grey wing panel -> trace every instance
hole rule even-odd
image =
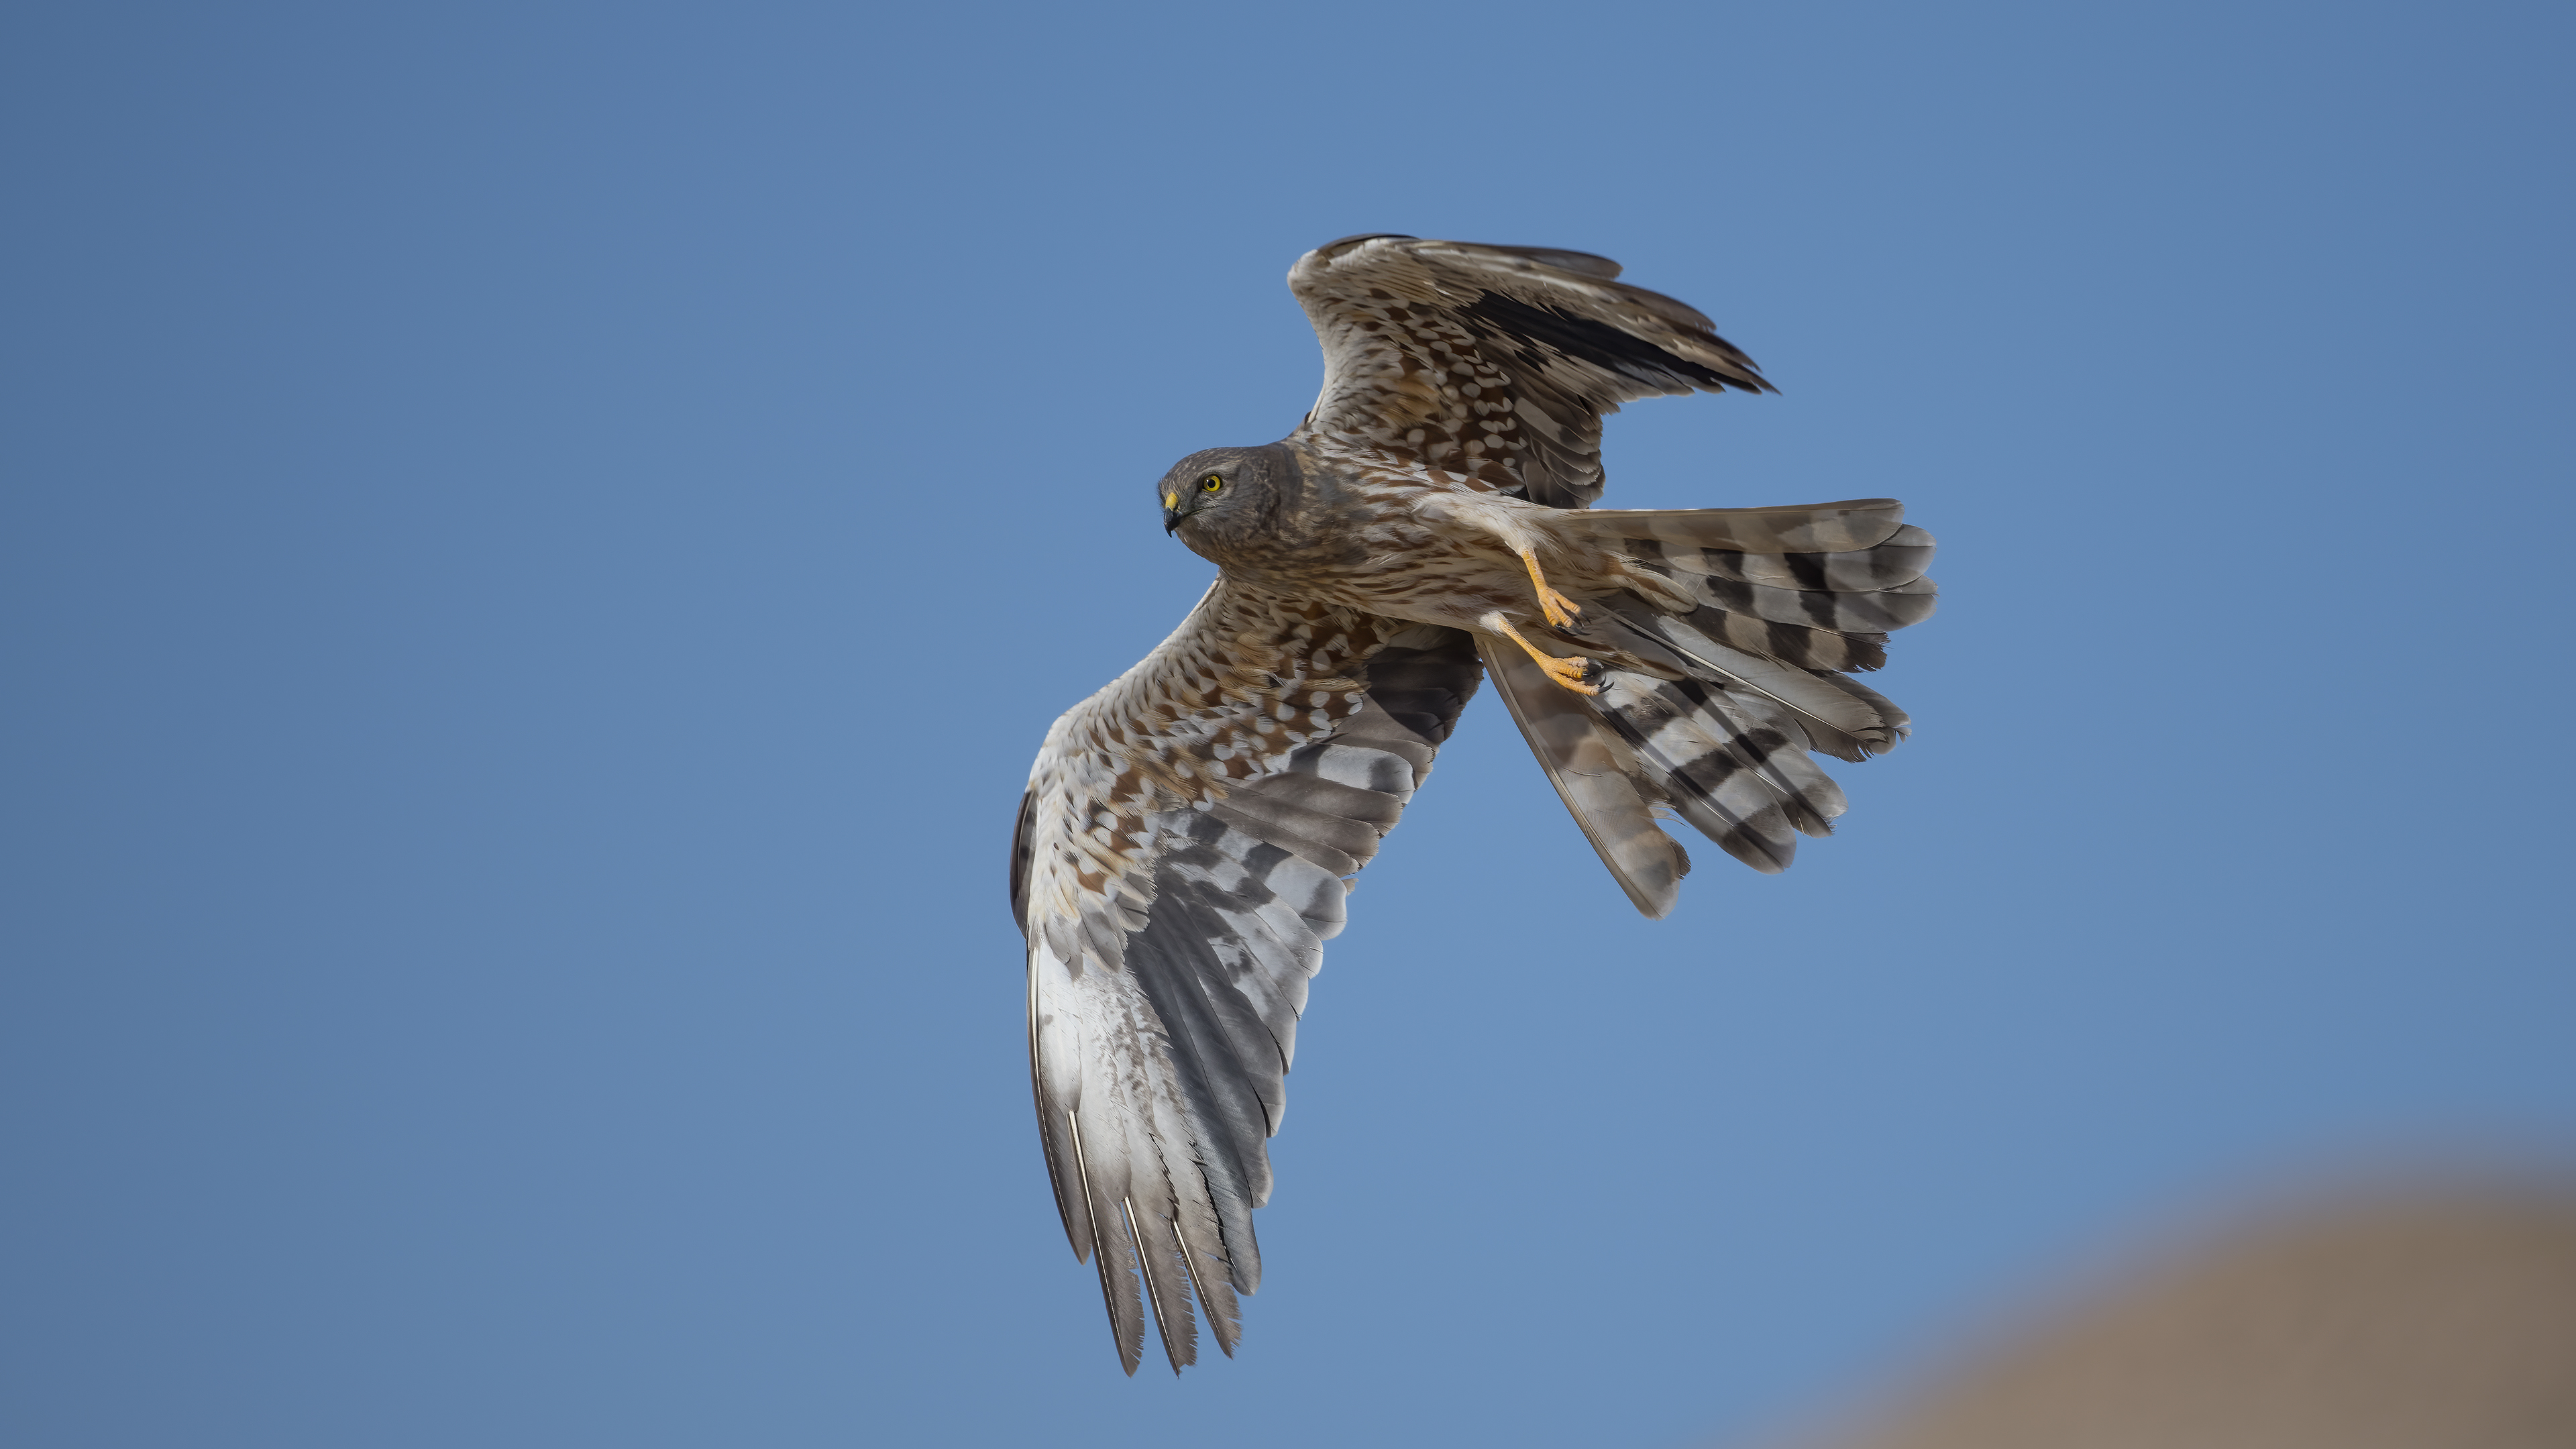
[[[1475,642],[1463,631],[1425,627],[1407,632],[1372,656],[1368,669],[1368,704],[1329,738],[1301,746],[1278,773],[1235,788],[1224,802],[1156,817],[1164,841],[1146,924],[1127,939],[1126,957],[1173,1038],[1173,1059],[1252,1207],[1267,1199],[1270,1183],[1263,1139],[1279,1127],[1296,1026],[1325,939],[1338,932],[1344,919],[1345,876],[1365,865],[1422,780],[1482,676]]]
[[[1362,705],[1327,736],[1298,745],[1270,775],[1232,785],[1221,798],[1143,817],[1148,846],[1141,898],[1085,910],[1081,932],[1113,937],[1075,962],[1050,947],[1046,930],[1032,938],[1032,1047],[1040,1120],[1068,1234],[1079,1257],[1095,1254],[1115,1339],[1131,1373],[1142,1351],[1144,1308],[1150,1307],[1174,1369],[1194,1360],[1201,1321],[1230,1354],[1240,1328],[1236,1294],[1257,1288],[1261,1263],[1250,1215],[1271,1190],[1265,1139],[1280,1127],[1297,1023],[1326,938],[1341,929],[1348,872],[1365,864],[1420,782],[1482,675],[1474,643],[1463,631],[1412,627],[1379,648],[1366,667]]]

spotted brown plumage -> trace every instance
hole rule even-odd
[[[1715,334],[1708,318],[1670,298],[1620,283],[1618,264],[1590,254],[1538,248],[1497,247],[1393,237],[1339,241],[1304,255],[1289,274],[1289,285],[1316,328],[1327,358],[1324,386],[1300,434],[1397,449],[1406,460],[1467,472],[1549,507],[1582,507],[1596,500],[1604,484],[1599,455],[1601,419],[1627,400],[1702,390],[1772,391],[1748,357]]]
[[[1668,914],[1690,861],[1657,820],[1678,818],[1759,871],[1785,869],[1800,835],[1825,835],[1845,800],[1810,754],[1857,761],[1892,747],[1909,729],[1903,711],[1847,676],[1883,663],[1886,634],[1931,612],[1930,539],[1890,500],[1728,510],[1590,511],[1601,489],[1600,420],[1623,402],[1657,394],[1770,390],[1753,363],[1680,302],[1618,282],[1619,266],[1590,254],[1363,235],[1307,253],[1288,278],[1325,347],[1325,386],[1303,425],[1280,443],[1191,454],[1157,485],[1166,526],[1221,573],[1180,627],[1142,662],[1055,722],[1033,768],[1012,844],[1011,904],[1028,943],[1031,1081],[1057,1203],[1077,1257],[1096,1266],[1123,1366],[1137,1368],[1149,1309],[1173,1370],[1195,1360],[1200,1321],[1229,1355],[1261,1265],[1250,1216],[1271,1188],[1265,1140],[1279,1128],[1296,1027],[1324,941],[1343,927],[1345,892],[1421,782],[1479,682],[1488,677],[1613,878],[1647,916]]]

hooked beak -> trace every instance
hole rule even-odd
[[[1163,515],[1165,531],[1168,536],[1175,532],[1179,523],[1186,515],[1181,506],[1180,495],[1176,492],[1167,492],[1163,496],[1164,511]]]

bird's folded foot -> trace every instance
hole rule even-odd
[[[1485,615],[1479,621],[1484,628],[1509,640],[1522,649],[1554,682],[1571,691],[1587,695],[1599,694],[1599,688],[1587,681],[1600,670],[1597,662],[1580,656],[1559,658],[1544,654],[1518,631],[1499,610]]]
[[[1574,615],[1580,612],[1581,606],[1549,586],[1534,551],[1526,548],[1519,551],[1532,583],[1536,598],[1548,623],[1555,628],[1572,624]]]

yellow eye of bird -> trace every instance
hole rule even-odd
[[[1223,487],[1223,480],[1220,476],[1212,474],[1201,479],[1201,485],[1204,490],[1211,492],[1219,490]]]

